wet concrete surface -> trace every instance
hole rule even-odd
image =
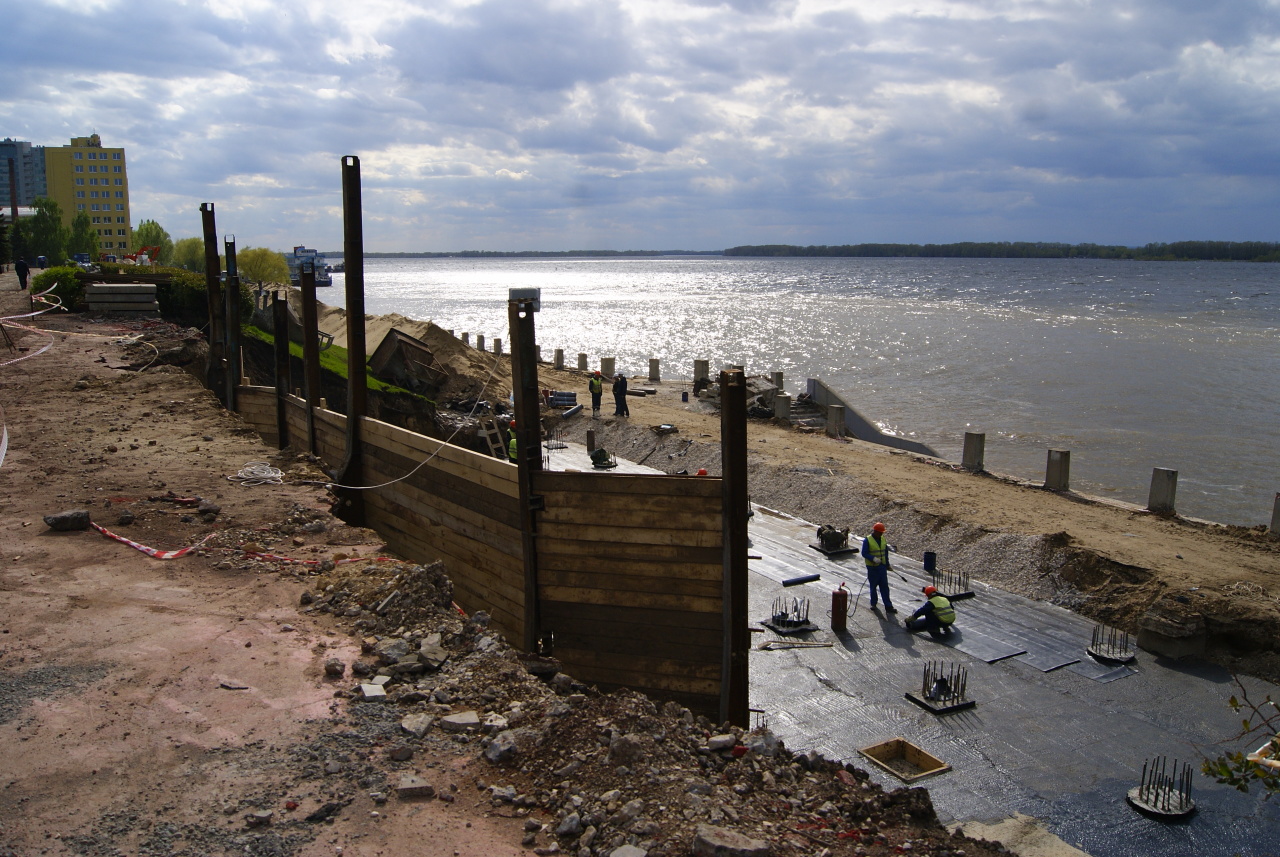
[[[864,566],[857,553],[833,561],[814,549],[816,525],[758,508],[750,527],[750,585],[753,650],[750,657],[751,704],[792,750],[810,750],[866,768],[884,787],[900,787],[904,783],[861,758],[857,749],[902,736],[950,765],[952,770],[922,779],[943,822],[992,821],[1020,813],[1034,817],[1061,839],[1097,857],[1139,855],[1280,855],[1280,804],[1265,801],[1256,787],[1246,795],[1199,774],[1201,758],[1253,747],[1227,740],[1238,733],[1241,718],[1227,704],[1242,688],[1228,672],[1211,664],[1170,661],[1140,650],[1128,671],[1093,661],[1086,652],[1095,623],[1060,608],[975,584],[976,598],[957,603],[959,637],[946,646],[905,630],[901,622],[924,600],[920,588],[931,581],[920,562],[896,556],[890,579],[897,617],[868,610]],[[1191,763],[1196,772],[1192,792],[1198,811],[1182,823],[1150,819],[1129,807],[1124,795],[1139,782],[1144,763],[1158,755]],[[908,690],[919,692],[924,664],[930,660],[967,667],[971,709],[939,717],[903,697]],[[833,643],[831,647],[759,651],[762,641],[783,638],[762,625],[778,596],[810,598],[810,619],[821,628],[793,639]],[[847,634],[831,632],[831,593],[843,581],[851,592]],[[1275,685],[1246,677],[1242,682],[1251,699],[1280,698]],[[823,575],[818,582],[783,588],[782,581],[813,572]]]

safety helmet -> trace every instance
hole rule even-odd
[[[886,526],[880,522],[876,522],[873,526],[872,530],[876,533],[884,533],[886,530]]]
[[[511,420],[508,427],[513,428],[513,429],[517,427],[517,424],[515,420]]]
[[[601,374],[600,370],[595,370],[594,373],[595,376],[600,376]]]
[[[928,585],[922,588],[923,593],[927,596],[931,596],[936,595],[938,591],[933,585]]]

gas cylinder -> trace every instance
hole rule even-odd
[[[847,630],[848,597],[849,593],[844,583],[839,586],[832,594],[831,621],[832,632],[843,633]]]

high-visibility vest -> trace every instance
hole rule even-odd
[[[866,541],[871,558],[864,557],[867,566],[870,567],[884,565],[888,565],[888,545],[883,534],[878,537],[874,532],[866,537]]]
[[[941,595],[935,594],[928,599],[933,608],[934,615],[941,625],[948,625],[953,623],[955,619],[955,611],[949,599]]]
[[[518,457],[517,439],[513,432],[509,440],[508,447],[508,451],[509,459],[513,462],[517,462]]]
[[[603,387],[603,379],[598,376],[592,376],[589,381],[589,392],[594,395],[602,393]]]

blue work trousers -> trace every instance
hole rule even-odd
[[[867,566],[867,577],[870,590],[869,598],[871,607],[875,608],[877,604],[878,593],[883,599],[886,610],[892,610],[893,608],[889,592],[888,565]]]

